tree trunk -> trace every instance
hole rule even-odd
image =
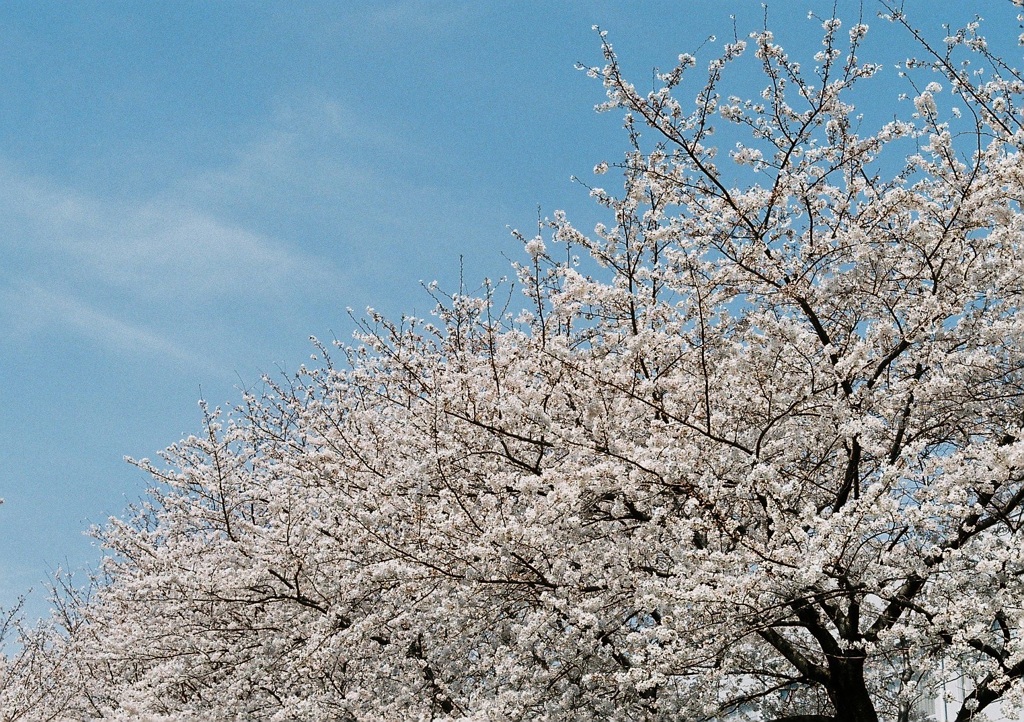
[[[878,722],[878,717],[864,681],[863,670],[863,658],[847,657],[845,658],[831,658],[829,662],[830,682],[827,686],[827,691],[835,709],[835,722]]]

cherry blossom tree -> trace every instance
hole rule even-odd
[[[587,69],[607,90],[606,110],[623,110],[632,149],[620,163],[623,191],[591,190],[610,220],[585,233],[559,213],[528,238],[514,281],[450,295],[431,287],[438,306],[432,319],[365,320],[356,346],[318,347],[316,364],[250,395],[231,415],[209,409],[205,433],[170,447],[161,463],[139,462],[159,483],[146,503],[98,532],[108,555],[91,584],[67,583],[53,624],[32,634],[24,680],[7,691],[29,718],[355,720],[410,719],[746,720],[863,722],[924,720],[922,704],[947,679],[966,681],[957,722],[1019,707],[1024,696],[1024,135],[1023,78],[988,47],[975,22],[930,45],[896,8],[886,8],[882,31],[918,36],[920,55],[903,66],[909,99],[884,106],[893,119],[866,133],[857,103],[879,105],[870,81],[881,68],[858,57],[868,27],[827,18],[814,62],[797,63],[766,29],[733,41],[706,66],[687,54],[646,94],[628,82],[603,32],[604,66]],[[763,74],[764,92],[748,100],[724,91],[734,63],[754,63]]]

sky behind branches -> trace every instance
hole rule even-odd
[[[234,403],[265,374],[292,372],[312,353],[309,337],[349,339],[354,326],[345,309],[426,315],[433,304],[419,283],[435,280],[449,290],[504,275],[520,251],[508,227],[532,234],[538,217],[562,208],[584,229],[603,219],[573,174],[590,183],[595,163],[620,159],[628,144],[618,115],[593,113],[604,92],[573,65],[602,63],[595,23],[606,29],[634,83],[643,88],[654,66],[671,67],[679,52],[695,52],[703,66],[737,30],[741,36],[762,26],[765,10],[752,0],[498,2],[402,0],[362,2],[62,2],[11,0],[0,5],[0,463],[0,604],[8,604],[58,567],[78,569],[99,558],[84,530],[140,499],[150,480],[122,457],[155,457],[161,448],[201,428],[200,396],[214,406]],[[930,38],[942,39],[941,22],[964,23],[977,13],[993,16],[988,31],[1020,62],[1010,2],[915,0],[905,7]],[[830,16],[833,0],[775,0],[767,10],[768,23],[793,54],[811,62],[821,31],[806,13]],[[873,30],[862,56],[890,64],[876,87],[883,112],[900,87],[891,64],[911,51],[909,37],[875,18],[876,5],[864,0],[863,17]],[[861,13],[859,1],[839,0],[837,13],[850,25]],[[37,615],[46,608],[38,592],[29,607]]]

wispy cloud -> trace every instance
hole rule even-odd
[[[282,326],[291,305],[334,291],[346,276],[329,260],[256,230],[211,208],[196,194],[170,192],[139,201],[88,194],[0,166],[0,249],[6,260],[0,271],[0,315],[11,327],[40,334],[70,330],[117,354],[154,354],[208,373],[217,367],[212,359],[235,339],[217,339],[212,331],[224,316],[244,308],[255,323],[262,318],[267,327]],[[195,320],[210,319],[200,327]],[[295,335],[305,338],[302,328]]]
[[[4,309],[8,326],[15,329],[28,330],[41,326],[57,326],[63,332],[72,332],[109,348],[126,353],[152,355],[220,376],[226,375],[224,370],[155,331],[110,315],[73,296],[29,283],[17,283],[0,290],[0,308]]]
[[[426,0],[397,0],[379,5],[367,7],[372,28],[393,32],[397,30],[436,33],[450,30],[462,23],[474,4],[467,2],[449,2],[444,5]]]
[[[335,3],[330,10],[288,7],[288,16],[279,21],[283,23],[299,22],[311,39],[335,44],[340,36],[361,44],[393,43],[397,37],[415,35],[421,40],[426,36],[437,36],[456,31],[475,13],[479,13],[485,4],[468,0],[446,0],[442,2],[431,0],[387,0],[383,2],[363,3]]]
[[[103,195],[101,187],[88,192],[19,171],[0,160],[0,250],[6,261],[0,268],[0,315],[39,336],[64,326],[119,354],[155,352],[194,366],[274,363],[255,355],[251,342],[276,358],[282,346],[301,345],[310,333],[322,333],[333,321],[323,310],[386,304],[394,282],[409,283],[409,248],[416,248],[418,265],[454,260],[449,246],[484,225],[464,198],[453,198],[436,180],[430,161],[417,155],[425,151],[406,143],[397,158],[394,137],[386,126],[357,116],[336,99],[313,93],[283,100],[261,129],[235,149],[228,163],[168,179],[166,186],[142,198]]]
[[[84,195],[32,178],[20,177],[7,170],[0,170],[0,212],[7,221],[0,242],[6,253],[30,258],[22,272],[80,278],[125,289],[146,297],[197,295],[210,299],[237,293],[253,296],[274,291],[293,280],[297,272],[325,274],[324,263],[266,237],[220,219],[174,199],[156,199],[139,204]]]

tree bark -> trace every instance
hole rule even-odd
[[[826,688],[836,712],[833,718],[835,722],[878,722],[878,716],[864,682],[863,669],[864,661],[863,657],[851,657],[839,658],[831,657],[829,661],[830,681]]]

